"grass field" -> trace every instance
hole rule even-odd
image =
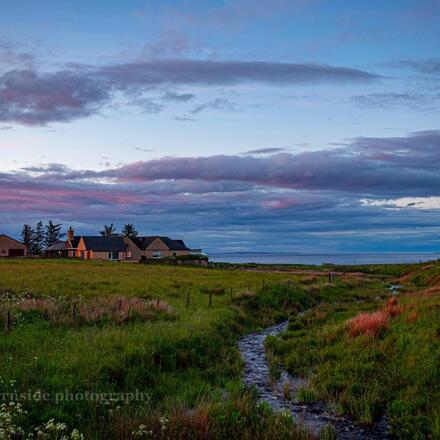
[[[306,296],[298,291],[302,278],[289,275],[249,273],[234,271],[74,261],[6,260],[0,262],[0,289],[2,296],[3,318],[10,309],[13,318],[10,332],[0,335],[0,374],[3,392],[33,393],[39,391],[50,395],[49,401],[22,402],[28,414],[19,421],[26,431],[53,418],[80,430],[88,438],[129,438],[142,425],[147,425],[146,433],[138,432],[140,438],[150,431],[166,434],[166,438],[174,438],[172,433],[179,427],[179,432],[188,432],[187,438],[203,438],[208,425],[212,437],[266,437],[275,429],[289,429],[291,439],[305,437],[291,428],[291,420],[280,419],[257,406],[255,398],[242,389],[239,381],[241,364],[234,342],[238,335],[254,326],[265,325],[287,316],[288,310],[282,310],[281,302],[306,308]],[[110,310],[122,298],[135,298],[153,305],[146,314],[116,321],[99,315],[101,309]],[[133,393],[137,390],[149,394],[145,400],[126,403],[111,398],[96,402],[72,400],[54,401],[58,393]],[[264,287],[266,295],[261,303],[256,293]],[[170,420],[165,430],[160,421],[162,416]],[[72,318],[73,304],[77,304],[77,316]],[[326,285],[323,278],[317,281],[324,291]],[[253,424],[245,423],[245,418],[253,419]]]
[[[303,394],[307,400],[325,400],[331,402],[337,412],[349,414],[355,419],[369,424],[386,411],[394,439],[440,439],[440,263],[408,267],[404,266],[392,270],[403,287],[394,298],[386,300],[381,296],[376,297],[370,296],[361,301],[342,301],[336,304],[326,303],[311,308],[302,316],[291,317],[289,331],[280,338],[273,338],[266,343],[273,356],[292,373],[309,379],[311,385]],[[382,271],[378,267],[374,273],[388,273],[390,268],[384,267]]]
[[[380,309],[390,295],[387,285],[411,269],[411,275],[402,278],[408,292],[433,283],[432,273],[438,266],[419,273],[420,267],[369,268],[367,275],[340,275],[330,284],[326,275],[297,275],[289,273],[246,272],[238,270],[36,259],[34,260],[0,260],[0,311],[5,327],[9,310],[10,330],[0,334],[0,391],[5,401],[15,393],[23,393],[20,410],[6,406],[0,412],[0,427],[7,432],[21,429],[28,433],[38,425],[47,438],[81,438],[79,431],[87,439],[163,438],[268,439],[275,438],[306,439],[311,437],[284,414],[275,414],[264,405],[259,405],[252,391],[239,384],[242,365],[235,343],[240,334],[291,317],[291,330],[281,339],[268,341],[274,357],[291,371],[311,378],[310,395],[331,400],[339,411],[347,411],[360,420],[369,422],[388,405],[395,432],[403,438],[407,424],[413,426],[415,421],[407,415],[415,408],[420,413],[428,408],[429,425],[424,418],[415,420],[419,424],[424,423],[432,433],[438,432],[438,408],[431,401],[437,397],[439,379],[434,370],[438,357],[438,324],[434,323],[436,296],[407,295],[401,302],[415,305],[394,319],[377,338],[351,337],[346,334],[346,320],[362,311]],[[429,383],[430,392],[414,400],[410,397]],[[413,383],[417,366],[423,375]],[[48,424],[51,419],[68,425]]]

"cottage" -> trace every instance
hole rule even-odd
[[[148,236],[131,238],[120,236],[75,236],[73,228],[69,228],[64,245],[57,243],[53,249],[48,250],[51,256],[66,256],[70,258],[92,259],[126,261],[138,261],[153,258],[157,259],[165,257],[187,255],[191,253],[190,249],[186,246],[183,240],[174,240],[165,236]]]
[[[23,257],[27,256],[27,246],[24,244],[4,234],[0,234],[0,257]]]
[[[186,255],[190,254],[190,250],[182,240],[175,240],[165,236],[148,236],[144,237],[137,237],[131,239],[138,249],[133,251],[133,256],[140,260],[152,258],[161,258],[165,257]]]
[[[131,254],[127,247],[126,240],[120,236],[81,236],[76,249],[76,256],[87,260],[92,259],[117,261],[131,259]]]

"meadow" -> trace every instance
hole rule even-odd
[[[384,291],[376,296],[369,296],[354,301],[343,299],[333,304],[328,302],[312,307],[300,316],[291,316],[288,331],[280,337],[267,340],[267,349],[275,361],[283,364],[290,373],[308,379],[309,386],[301,392],[301,399],[308,402],[323,400],[329,402],[336,413],[348,414],[354,419],[367,424],[379,419],[383,413],[387,415],[392,438],[403,439],[440,439],[440,263],[415,266],[385,267],[370,268],[369,273],[393,273],[394,282],[401,284],[401,289],[394,291],[394,295],[384,295]]]
[[[17,425],[27,432],[53,419],[81,432],[87,438],[147,438],[152,435],[170,438],[205,438],[207,428],[212,438],[265,438],[283,429],[289,431],[288,438],[308,438],[300,429],[292,429],[292,419],[273,414],[266,408],[257,405],[256,397],[240,386],[241,363],[235,344],[236,337],[246,331],[287,317],[287,310],[282,310],[282,304],[305,302],[305,297],[293,287],[301,285],[301,276],[149,265],[33,259],[0,261],[1,314],[4,321],[11,315],[10,330],[0,334],[0,374],[3,393],[47,394],[49,399],[27,398],[20,404],[27,414],[18,416]],[[97,400],[56,397],[64,394],[78,396],[87,392],[110,397]],[[145,393],[144,399],[125,400],[136,392]],[[257,294],[261,289],[267,292],[261,304]]]
[[[127,439],[131,438],[202,439],[312,439],[288,414],[272,412],[267,405],[258,403],[254,390],[244,388],[241,383],[242,362],[235,344],[239,335],[290,318],[290,329],[283,337],[267,340],[272,361],[281,363],[291,372],[310,378],[310,388],[301,393],[311,399],[323,398],[332,402],[336,411],[349,413],[356,419],[369,423],[387,409],[397,438],[429,438],[418,428],[419,437],[405,437],[406,426],[427,426],[431,433],[437,433],[438,411],[433,399],[438,398],[438,332],[434,304],[437,296],[410,295],[434,283],[429,271],[438,270],[437,264],[424,272],[419,266],[369,267],[364,275],[359,267],[354,274],[344,267],[331,284],[326,274],[302,274],[243,271],[238,268],[200,268],[96,262],[31,259],[0,261],[0,310],[4,328],[0,335],[0,393],[4,402],[0,415],[0,439],[30,438]],[[394,316],[376,335],[350,335],[347,321],[359,313],[381,310],[391,295],[388,285],[400,277],[406,293],[395,306]],[[428,409],[427,420],[411,418],[415,407],[421,414]],[[414,400],[412,396],[428,383],[430,391]],[[8,404],[12,397],[20,403]]]

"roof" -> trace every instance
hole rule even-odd
[[[143,237],[136,237],[131,239],[137,246],[143,250],[147,249],[154,240],[158,238],[162,240],[165,245],[171,250],[175,251],[180,250],[190,250],[186,246],[183,240],[174,240],[168,237],[164,236],[147,236]]]
[[[167,246],[170,250],[189,250],[184,243],[183,240],[175,240],[171,239],[168,237],[160,237],[161,239]]]
[[[72,238],[74,239],[70,240],[71,246],[72,249],[76,249],[77,248],[79,243],[80,237],[74,237]]]
[[[107,252],[115,252],[119,251],[122,252],[126,251],[127,247],[122,236],[108,236],[110,237],[102,236],[83,236],[81,237],[84,241],[85,245],[88,250]]]
[[[25,246],[24,243],[9,236],[5,234],[0,234],[0,238],[3,237],[4,237],[17,243],[21,245]]]
[[[49,251],[61,251],[66,249],[66,242],[64,241],[57,241],[57,242],[50,246],[45,250]]]

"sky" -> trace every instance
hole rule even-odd
[[[371,252],[440,252],[440,1],[419,0],[373,0],[369,1],[315,0],[131,1],[0,0],[0,232],[19,237],[23,223],[52,220],[83,234],[94,234],[105,224],[134,224],[142,235],[169,235],[208,252],[292,252],[315,253]]]

